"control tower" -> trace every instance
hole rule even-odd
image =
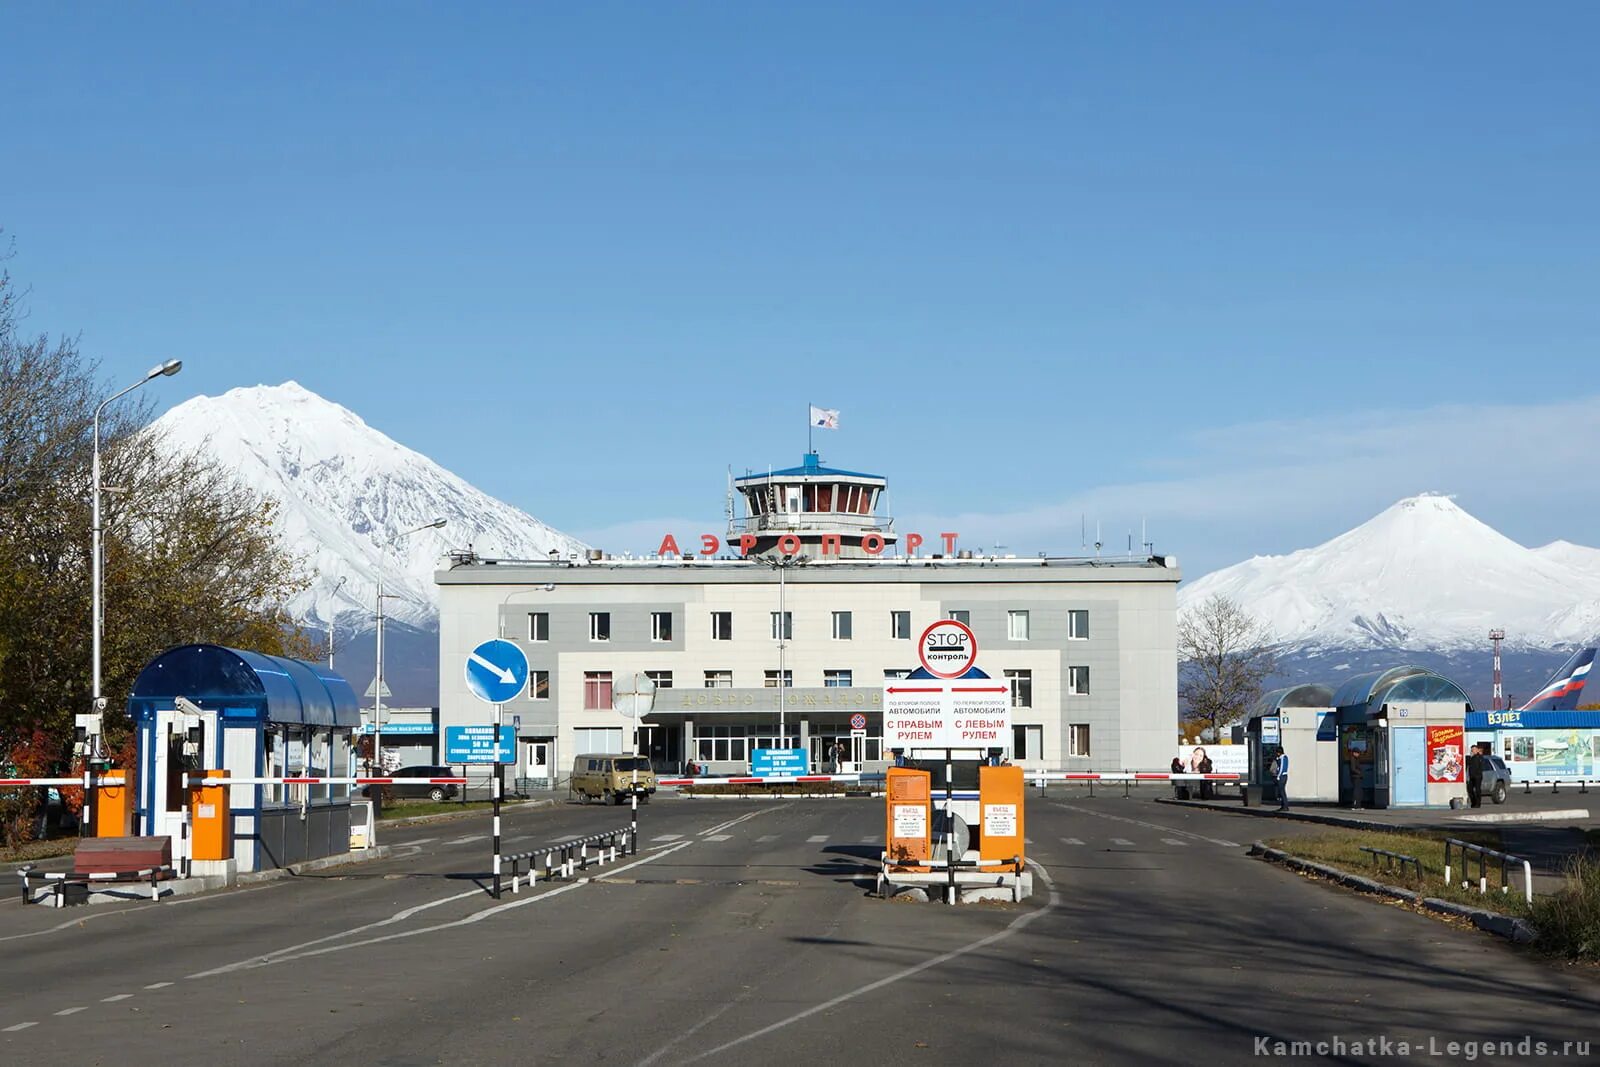
[[[897,541],[892,518],[876,514],[887,481],[881,476],[823,467],[817,452],[805,452],[801,466],[735,478],[733,486],[743,498],[746,515],[730,518],[729,539],[744,533],[758,538],[749,555],[756,556],[802,554],[812,559],[860,559],[880,556]],[[793,550],[798,538],[799,552]]]

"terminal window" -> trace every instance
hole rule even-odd
[[[705,670],[704,675],[704,688],[733,688],[733,672],[729,670]]]
[[[651,640],[657,642],[670,642],[673,638],[673,617],[671,612],[651,612]]]
[[[1073,640],[1086,640],[1089,636],[1089,626],[1088,611],[1084,609],[1074,609],[1068,611],[1068,639]]]
[[[699,760],[745,760],[748,756],[748,741],[747,728],[743,726],[705,726],[697,728],[695,741]]]
[[[589,640],[594,641],[610,641],[611,621],[610,612],[590,612],[589,617]]]
[[[853,617],[851,611],[833,611],[832,616],[832,639],[837,640],[851,640],[853,632]]]
[[[948,619],[970,626],[970,610],[964,609],[952,609],[947,614]]]
[[[1090,695],[1090,668],[1086,666],[1068,666],[1068,694],[1073,695]]]
[[[1069,756],[1076,757],[1087,757],[1091,756],[1090,741],[1090,724],[1070,724],[1068,728]]]
[[[673,672],[669,670],[648,670],[644,673],[655,685],[659,689],[673,688]]]
[[[1042,725],[1014,724],[1012,729],[1013,733],[1012,758],[1016,760],[1043,760]]]
[[[1032,707],[1032,671],[1025,669],[1007,669],[1005,674],[1010,692],[1010,702],[1012,707]]]
[[[777,670],[765,670],[764,675],[764,685],[768,688],[778,688],[780,684],[779,679],[781,673]],[[785,688],[793,687],[793,671],[786,669],[781,672],[782,681],[781,685]]]
[[[831,688],[850,688],[853,684],[853,671],[844,669],[824,670],[824,686]]]
[[[613,708],[613,694],[612,673],[608,671],[584,672],[584,709],[589,710],[609,710]]]
[[[550,672],[546,670],[531,670],[529,674],[529,681],[528,692],[531,700],[549,700]]]
[[[1008,640],[1017,641],[1026,641],[1030,639],[1029,611],[1023,610],[1012,610],[1008,613]]]
[[[713,611],[711,615],[711,640],[732,640],[732,611]]]
[[[771,635],[774,640],[793,640],[793,613],[788,611],[782,612],[771,612]]]
[[[891,638],[909,640],[911,636],[910,629],[910,611],[891,611]]]
[[[528,641],[533,642],[549,642],[549,612],[530,612],[528,616]]]
[[[907,679],[911,673],[912,668],[884,668],[883,675],[885,680]]]

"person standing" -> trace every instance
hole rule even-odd
[[[1287,792],[1288,787],[1290,763],[1289,758],[1281,746],[1276,749],[1276,753],[1271,768],[1273,777],[1277,785],[1279,796],[1279,811],[1289,811],[1289,804]]]
[[[1482,742],[1474,742],[1466,762],[1467,780],[1467,790],[1470,806],[1475,809],[1481,806],[1482,792],[1482,781],[1486,762]]]
[[[1200,757],[1195,768],[1197,773],[1204,775],[1210,775],[1214,770],[1214,765],[1209,756],[1205,754],[1204,748],[1196,750]],[[1212,781],[1208,778],[1200,780],[1200,798],[1204,800],[1214,799],[1214,789]]]

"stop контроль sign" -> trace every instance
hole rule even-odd
[[[962,677],[976,664],[977,644],[974,634],[968,626],[956,620],[946,619],[933,623],[924,630],[918,642],[918,652],[922,667],[935,677],[949,679]]]

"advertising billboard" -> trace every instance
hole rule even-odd
[[[1432,783],[1459,783],[1465,781],[1465,731],[1463,726],[1455,725],[1427,726],[1427,782]]]

